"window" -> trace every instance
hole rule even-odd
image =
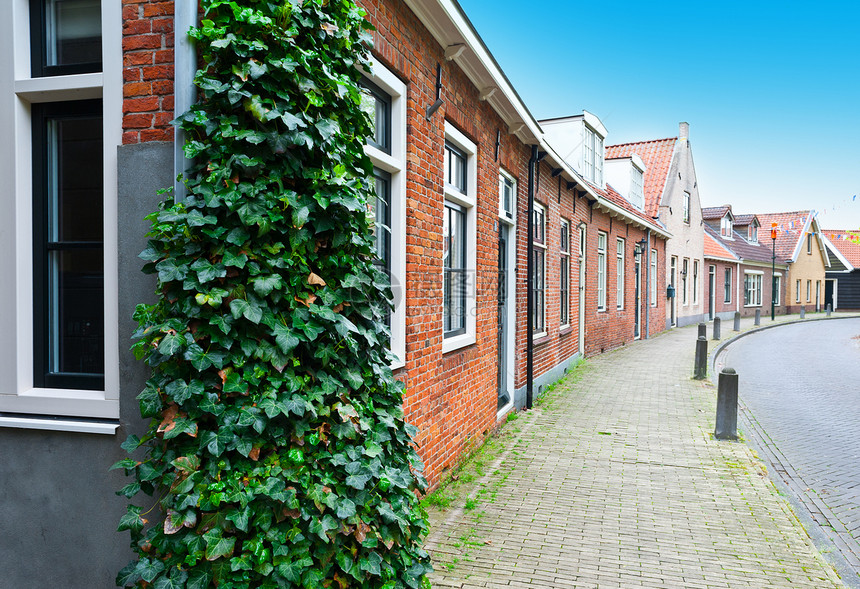
[[[694,259],[693,264],[692,294],[692,302],[694,305],[698,304],[699,282],[699,261]]]
[[[619,238],[616,243],[616,305],[618,309],[624,309],[624,272],[625,250],[625,242],[623,239]]]
[[[815,284],[815,299],[816,309],[817,311],[819,305],[820,299],[820,282],[818,279]]]
[[[467,274],[466,252],[468,247],[466,223],[466,212],[464,208],[451,202],[445,202],[445,215],[443,223],[443,256],[444,278],[443,313],[443,328],[444,338],[464,334],[466,330]]]
[[[599,134],[586,125],[584,129],[585,135],[584,140],[584,178],[599,186],[603,186],[603,168],[604,154],[603,139]]]
[[[724,303],[731,303],[732,297],[732,269],[728,267],[724,269]]]
[[[650,266],[651,270],[650,283],[650,302],[652,307],[656,307],[658,295],[658,285],[657,270],[658,266],[657,257],[657,249],[651,249],[651,257]]]
[[[40,77],[98,72],[102,71],[102,31],[101,4],[99,0],[30,0],[31,77]]]
[[[102,105],[100,100],[37,104],[33,106],[33,126],[34,336],[34,386],[41,388],[79,389],[104,389],[104,214]]]
[[[811,280],[807,280],[806,298],[806,302],[811,302]]]
[[[532,283],[533,293],[533,308],[532,325],[535,336],[546,334],[545,292],[546,277],[545,273],[546,265],[546,213],[544,207],[538,203],[534,203],[532,256],[533,260],[533,279]]]
[[[443,229],[444,233],[443,266],[443,353],[475,343],[476,323],[476,298],[474,281],[476,262],[476,202],[477,186],[476,145],[456,128],[446,122],[445,127],[446,136],[444,170],[445,184],[444,189],[445,195]]]
[[[797,303],[801,302],[801,280],[799,279],[797,280],[796,281],[796,301]]]
[[[690,222],[690,217],[691,197],[690,193],[685,191],[683,197],[683,222],[689,224]]]
[[[406,87],[394,74],[378,63],[373,63],[373,75],[367,74],[361,83],[361,107],[367,114],[373,126],[373,133],[365,147],[365,152],[373,164],[373,184],[377,198],[369,204],[369,213],[373,219],[378,265],[389,275],[394,299],[394,306],[387,320],[391,335],[390,346],[395,358],[391,368],[398,368],[404,366],[406,354],[406,312],[404,295],[406,246],[405,236],[406,208],[405,176],[406,162]]]
[[[733,223],[731,218],[727,213],[721,220],[721,235],[728,238],[732,238],[733,234]]]
[[[774,296],[773,294],[774,304],[777,306],[781,305],[781,282],[782,278],[780,274],[776,274],[773,279],[774,281]]]
[[[748,307],[751,306],[761,306],[762,302],[762,273],[745,272],[744,277],[744,284],[745,290],[744,305]]]
[[[682,286],[682,304],[687,306],[688,302],[688,287],[687,289],[688,281],[687,281],[689,266],[689,259],[684,258],[682,262],[681,278]]]
[[[807,254],[811,255],[812,253],[812,234],[810,233],[811,234],[807,234]]]
[[[634,166],[632,170],[631,183],[630,202],[636,207],[641,210],[644,208],[644,184],[643,171]]]
[[[606,258],[607,234],[602,232],[598,232],[597,253],[597,311],[606,311]]]
[[[561,220],[560,251],[560,324],[562,327],[570,325],[569,307],[570,303],[569,295],[570,291],[570,221],[563,219]]]
[[[755,223],[751,223],[748,228],[748,235],[749,241],[754,243],[758,242],[758,228]]]
[[[499,215],[508,220],[513,221],[515,212],[516,198],[516,184],[513,178],[504,173],[499,175]]]

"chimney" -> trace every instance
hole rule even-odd
[[[679,137],[681,141],[686,141],[689,137],[689,123],[685,122],[681,122],[679,125]]]

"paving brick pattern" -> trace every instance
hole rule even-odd
[[[843,587],[836,573],[819,555],[787,503],[774,489],[760,461],[745,444],[712,440],[715,393],[713,384],[691,380],[696,328],[682,328],[591,359],[578,378],[569,378],[549,394],[550,401],[508,426],[502,439],[506,449],[471,493],[476,505],[467,511],[460,506],[433,515],[428,545],[437,568],[431,580],[435,588],[519,587],[670,588],[808,587],[817,589]]]
[[[860,588],[860,499],[860,338],[860,318],[823,322],[804,322],[760,332],[731,344],[720,358],[721,363],[736,369],[739,374],[742,426],[762,455],[772,466],[773,471],[801,504],[809,518],[835,547],[853,573],[850,584]]]

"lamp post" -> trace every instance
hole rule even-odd
[[[775,253],[776,231],[777,223],[772,223],[771,232],[771,237],[773,245],[772,270],[772,289],[771,304],[772,310],[771,314],[772,321],[775,321],[775,311],[776,289],[775,264],[776,255]]]

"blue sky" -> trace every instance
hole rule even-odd
[[[703,207],[730,203],[737,214],[817,209],[823,227],[860,229],[860,3],[740,2],[639,2],[569,1],[459,0],[462,7],[536,119],[582,113],[583,108],[599,116],[608,130],[607,144],[677,136],[679,121],[690,122],[690,136]]]

